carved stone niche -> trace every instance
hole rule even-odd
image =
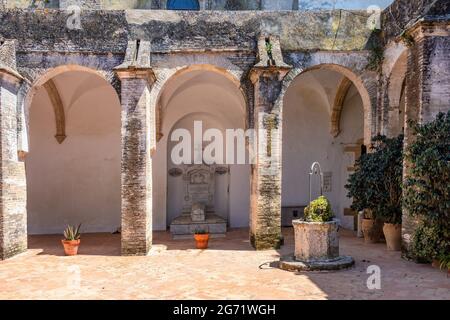
[[[204,205],[204,212],[214,212],[215,190],[215,166],[199,165],[187,165],[184,171],[183,177],[185,194],[183,204],[183,214],[191,213],[194,205]]]

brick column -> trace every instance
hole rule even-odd
[[[116,71],[121,81],[122,129],[122,156],[121,171],[122,189],[122,222],[121,245],[123,255],[146,255],[151,247],[152,239],[152,161],[150,151],[152,146],[151,133],[154,129],[151,119],[150,100],[150,90],[155,78],[151,69],[129,69]]]
[[[406,76],[406,121],[411,120],[421,123],[426,123],[434,120],[436,115],[440,112],[447,112],[450,108],[450,57],[448,53],[450,52],[450,34],[445,22],[438,23],[426,22],[420,22],[408,32],[414,38],[414,43],[411,45],[408,57],[408,64]],[[418,223],[404,208],[403,213],[402,239],[403,237],[403,255],[408,258],[414,258],[414,251],[412,253],[411,242]],[[410,145],[414,138],[412,129],[407,122],[405,129],[405,148]],[[408,163],[404,164],[404,174],[405,178],[409,174]]]
[[[282,122],[280,109],[276,108],[275,104],[281,93],[282,81],[289,68],[267,67],[255,67],[251,73],[251,79],[255,87],[254,127],[257,137],[257,142],[255,152],[255,162],[252,166],[251,185],[250,239],[253,246],[258,250],[279,248],[282,242],[281,223],[281,168],[282,164],[281,157],[282,136],[281,131]]]
[[[21,81],[21,77],[13,71],[0,68],[0,159],[1,163],[0,178],[0,260],[5,259],[27,250],[26,186],[26,180],[24,163],[19,161],[18,157],[17,146],[18,141],[17,100],[19,85]]]

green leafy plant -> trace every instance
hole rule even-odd
[[[330,201],[325,197],[321,195],[318,199],[314,200],[305,208],[304,213],[305,221],[312,222],[328,222],[332,220],[334,215],[332,211]]]
[[[265,48],[267,53],[270,56],[268,57],[272,56],[272,51],[273,47],[272,43],[268,40],[266,40]]]
[[[438,259],[447,252],[448,245],[445,241],[442,230],[438,226],[434,225],[428,225],[426,222],[422,221],[417,228],[413,236],[413,242],[412,247],[413,251],[417,258],[418,262],[430,262],[434,259]]]
[[[448,253],[446,254],[441,256],[439,260],[440,264],[440,269],[443,270],[450,270],[450,253]]]
[[[450,252],[450,131],[450,110],[446,114],[442,113],[438,114],[435,120],[429,123],[421,125],[410,122],[415,138],[406,151],[406,157],[408,164],[408,177],[405,181],[404,206],[409,214],[421,221],[421,225],[416,231],[413,241],[413,254],[420,260],[427,260],[438,259],[440,255]],[[424,229],[428,234],[423,237]]]
[[[65,240],[70,241],[79,240],[81,236],[80,230],[81,226],[81,224],[79,224],[78,227],[70,226],[70,225],[64,230],[64,234]]]
[[[395,138],[387,138],[383,136],[378,136],[374,138],[370,148],[372,152],[362,155],[356,163],[356,170],[349,178],[348,182],[345,187],[348,189],[348,197],[353,198],[352,209],[358,211],[364,211],[367,219],[381,219],[385,222],[390,223],[397,224],[401,223],[402,213],[402,183],[403,161],[403,134]]]

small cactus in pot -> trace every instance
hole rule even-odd
[[[67,226],[63,233],[64,234],[64,238],[65,239],[61,240],[64,247],[65,254],[68,256],[72,256],[77,255],[78,251],[78,248],[80,244],[81,233],[80,232],[81,224],[79,224],[78,227],[72,226]]]

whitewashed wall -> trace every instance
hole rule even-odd
[[[245,124],[245,104],[241,93],[235,84],[222,75],[209,71],[192,71],[169,80],[163,89],[160,100],[163,112],[163,118],[162,129],[163,137],[157,144],[156,151],[153,158],[155,168],[153,177],[155,186],[154,191],[154,230],[165,230],[172,220],[181,214],[184,193],[182,189],[183,185],[181,177],[174,178],[168,175],[168,170],[174,166],[170,158],[172,147],[177,143],[170,142],[170,136],[174,129],[181,128],[189,129],[193,138],[193,123],[197,120],[203,121],[203,132],[209,128],[217,128],[225,135],[225,129],[244,128]],[[216,213],[228,219],[231,227],[248,227],[250,190],[250,165],[235,165],[230,168],[231,176],[216,176]]]
[[[30,112],[30,150],[26,160],[27,190],[28,230],[30,234],[46,234],[61,233],[67,224],[83,224],[82,232],[114,232],[120,225],[120,160],[121,154],[120,139],[120,103],[114,90],[107,82],[99,77],[80,72],[67,72],[54,78],[57,87],[64,105],[66,121],[66,139],[59,145],[54,136],[56,132],[54,111],[45,89],[40,88],[33,99]]]
[[[334,211],[344,227],[353,228],[353,217],[343,217],[343,209],[350,206],[351,202],[346,196],[347,192],[344,187],[348,176],[346,167],[350,165],[344,154],[345,145],[354,143],[363,138],[363,108],[361,99],[354,86],[350,90],[345,102],[341,117],[341,134],[335,139],[330,133],[330,122],[332,105],[337,88],[342,76],[336,72],[322,71],[311,71],[297,77],[286,93],[283,110],[283,147],[282,206],[294,206],[307,205],[309,200],[309,186],[308,179],[311,166],[313,162],[318,161],[321,165],[324,172],[332,172],[332,191],[324,194],[331,202]]]

